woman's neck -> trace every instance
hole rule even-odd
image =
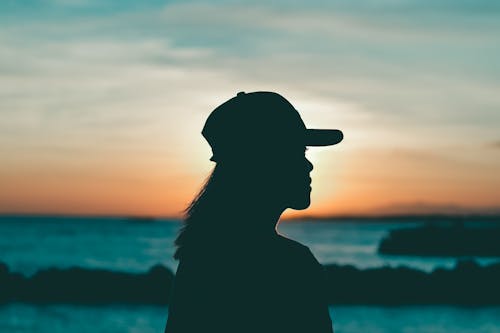
[[[242,212],[236,223],[241,227],[242,232],[253,235],[257,236],[261,235],[263,236],[271,234],[276,234],[276,229],[281,215],[284,210],[258,209],[253,209],[253,210]]]

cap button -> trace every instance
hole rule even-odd
[[[245,95],[245,92],[243,91],[239,92],[238,91],[237,96]]]

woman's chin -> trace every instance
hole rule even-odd
[[[310,205],[311,202],[310,199],[309,193],[301,199],[299,200],[294,200],[292,204],[291,203],[290,208],[297,210],[302,210],[307,209]]]

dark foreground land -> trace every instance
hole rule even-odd
[[[481,267],[472,261],[461,261],[452,269],[437,269],[430,273],[404,267],[396,268],[386,267],[360,270],[352,266],[325,265],[327,283],[325,287],[325,293],[330,304],[363,304],[386,305],[421,304],[488,305],[500,305],[500,263]],[[171,284],[174,276],[172,271],[160,265],[155,266],[145,273],[137,274],[91,269],[75,268],[42,270],[29,277],[10,272],[5,264],[0,264],[0,303],[16,302],[35,303],[63,303],[96,304],[121,303],[130,304],[168,304]]]

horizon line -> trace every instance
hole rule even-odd
[[[281,218],[278,221],[291,221],[318,220],[352,220],[356,219],[363,220],[395,219],[436,218],[500,218],[500,212],[472,212],[462,213],[458,212],[454,213],[435,212],[423,213],[408,212],[408,213],[385,213],[378,214],[374,213],[358,214],[345,214],[323,215],[304,215]],[[29,217],[42,218],[46,217],[65,218],[90,218],[129,219],[158,221],[163,220],[170,220],[179,221],[183,219],[181,216],[134,214],[92,214],[70,213],[24,213],[15,212],[11,213],[0,213],[0,218],[17,217]]]

